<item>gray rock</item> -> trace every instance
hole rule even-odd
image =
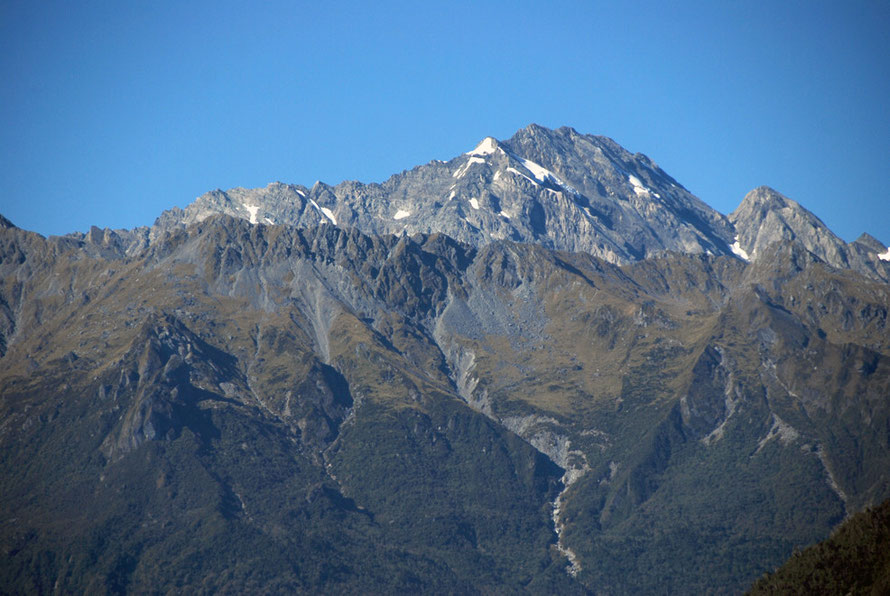
[[[222,213],[262,225],[282,224],[308,228],[324,225],[355,228],[371,235],[441,233],[477,248],[501,240],[538,244],[553,249],[587,253],[618,265],[673,252],[692,254],[735,255],[746,261],[757,260],[773,243],[797,243],[819,260],[839,268],[851,268],[874,279],[890,281],[890,262],[878,258],[887,249],[870,235],[849,245],[830,231],[820,219],[795,202],[767,187],[756,188],[728,218],[698,199],[643,154],[632,154],[607,137],[580,134],[569,126],[553,130],[531,124],[504,142],[487,137],[474,149],[447,162],[435,161],[395,175],[379,185],[348,181],[332,186],[317,181],[311,188],[275,182],[264,188],[217,190],[204,194],[184,209],[174,208],[163,213],[146,237],[152,242],[171,231]],[[120,236],[128,255],[147,235],[136,231],[129,237]]]
[[[779,244],[789,245],[793,243],[801,246],[818,259],[834,267],[842,269],[852,269],[872,278],[890,282],[890,264],[877,256],[885,249],[881,243],[869,235],[865,235],[849,245],[832,232],[819,218],[796,202],[768,187],[762,186],[748,193],[742,203],[729,217],[736,229],[735,250],[754,262],[767,253],[768,247]]]
[[[198,222],[215,213],[223,213],[261,224],[286,224],[307,227],[323,224],[357,228],[371,234],[429,233],[440,232],[476,247],[500,240],[537,243],[555,249],[587,252],[614,263],[626,263],[668,252],[727,254],[733,229],[727,219],[688,192],[643,154],[633,155],[608,138],[580,134],[567,126],[554,131],[532,124],[503,143],[487,137],[474,149],[447,162],[434,161],[391,177],[381,185],[347,181],[332,187],[319,182],[310,188],[274,183],[259,189],[217,190],[203,195],[186,208],[168,210],[158,219],[154,236],[167,229]]]

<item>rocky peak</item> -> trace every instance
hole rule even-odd
[[[497,140],[489,136],[484,139],[478,144],[476,148],[471,151],[466,153],[466,155],[477,157],[481,157],[495,153],[499,148],[499,144]]]
[[[799,204],[770,187],[763,185],[754,189],[747,194],[740,205],[733,213],[739,213],[745,211],[759,211],[762,215],[770,211],[785,208],[792,208],[796,209],[801,208]]]
[[[861,246],[867,250],[878,253],[882,253],[887,251],[887,246],[882,243],[873,236],[867,233],[863,233],[855,240],[853,244]]]
[[[395,175],[380,185],[347,181],[332,187],[318,182],[310,188],[276,183],[260,189],[236,189],[207,193],[183,210],[169,210],[158,219],[158,228],[181,227],[204,219],[212,213],[224,213],[260,225],[284,224],[308,227],[323,225],[354,227],[371,234],[442,233],[477,247],[501,240],[536,243],[550,248],[587,252],[614,263],[625,263],[667,252],[727,254],[733,231],[726,218],[686,191],[647,157],[632,154],[610,139],[580,134],[569,126],[553,130],[532,123],[505,142],[487,136],[471,150],[446,162],[435,161]]]
[[[793,200],[764,185],[750,192],[729,218],[719,213],[690,193],[646,155],[630,152],[608,137],[583,134],[567,126],[554,130],[532,123],[505,141],[485,136],[474,148],[448,161],[433,161],[395,175],[379,185],[347,180],[334,186],[317,181],[310,187],[275,182],[263,188],[218,190],[204,194],[184,209],[173,208],[160,216],[150,234],[152,240],[172,228],[181,228],[221,212],[256,225],[290,225],[308,229],[322,225],[357,229],[368,234],[444,234],[477,248],[501,240],[537,244],[554,249],[585,252],[615,264],[624,264],[670,252],[691,254],[736,255],[746,261],[756,260],[770,244],[796,242],[818,259],[840,268],[852,268],[873,278],[890,280],[890,253],[873,238],[849,245],[832,233],[820,219]]]
[[[794,241],[800,242],[818,257],[830,263],[840,263],[844,260],[840,253],[844,242],[832,233],[820,219],[797,203],[769,187],[761,186],[748,193],[740,205],[729,217],[735,226],[739,245],[753,258],[770,244],[781,242],[786,243]]]
[[[884,247],[875,239],[866,235],[849,245],[836,235],[815,215],[796,202],[767,186],[761,186],[748,193],[740,205],[729,217],[736,230],[735,242],[732,246],[736,254],[743,255],[753,261],[763,257],[770,245],[795,243],[820,260],[840,269],[851,268],[870,277],[887,281],[890,277],[890,269],[882,262],[878,254]]]

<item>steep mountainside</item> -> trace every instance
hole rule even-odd
[[[795,554],[779,569],[757,581],[748,594],[818,594],[829,595],[868,594],[880,595],[890,593],[890,499],[876,508],[858,513],[838,528],[829,539]]]
[[[380,333],[344,298],[351,294],[367,308],[392,304],[395,324],[402,309],[423,308],[448,271],[448,242],[443,242],[444,257],[417,251],[404,254],[395,238],[373,239],[322,227],[307,235],[289,228],[263,228],[227,218],[213,218],[203,226],[166,236],[135,259],[93,257],[92,249],[66,238],[47,241],[23,230],[5,229],[1,248],[6,351],[0,377],[2,405],[2,585],[14,592],[244,591],[353,592],[434,591],[462,593],[493,590],[578,591],[551,549],[553,530],[549,506],[558,488],[559,470],[544,455],[459,401],[429,348],[404,356],[411,331]],[[412,275],[402,275],[418,256],[438,261]]]
[[[890,346],[887,326],[890,286],[849,269],[836,269],[799,241],[766,244],[751,263],[702,251],[709,236],[688,227],[700,248],[618,266],[586,253],[559,252],[532,242],[461,243],[443,234],[371,235],[334,225],[266,225],[224,215],[197,216],[187,227],[165,221],[146,232],[94,231],[84,236],[46,239],[11,226],[0,228],[0,472],[2,584],[12,591],[376,591],[581,593],[738,592],[801,546],[816,542],[850,513],[890,497]],[[566,161],[533,154],[520,135],[479,159],[513,159],[521,150],[556,173],[546,184],[590,188]],[[454,164],[469,171],[490,167],[464,156]],[[651,197],[670,181],[644,178]]]

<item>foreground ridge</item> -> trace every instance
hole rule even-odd
[[[836,594],[865,593],[880,594],[890,592],[890,501],[886,501],[878,507],[861,512],[844,522],[827,540],[798,552],[777,570],[759,579],[748,593],[752,594],[803,593]]]

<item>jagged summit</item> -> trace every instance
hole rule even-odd
[[[333,225],[356,227],[371,234],[427,233],[440,232],[477,247],[500,240],[537,243],[550,248],[586,252],[615,263],[626,263],[667,252],[728,254],[733,231],[726,218],[689,193],[648,158],[628,152],[609,138],[580,134],[569,126],[553,130],[532,123],[504,142],[487,136],[473,149],[446,162],[431,162],[394,176],[379,185],[347,181],[333,186],[317,183],[311,187],[275,184],[261,189],[236,189],[206,193],[185,209],[167,211],[157,222],[165,228],[200,221],[212,212],[223,212],[258,224]]]
[[[790,199],[770,186],[759,186],[748,193],[736,209],[730,215],[730,219],[738,219],[742,217],[751,217],[764,218],[769,212],[784,209],[798,210],[806,213],[808,218],[815,219],[821,226],[826,227],[824,223],[817,217],[802,207],[798,202]]]
[[[890,269],[880,257],[885,248],[861,243],[849,245],[832,233],[820,219],[794,201],[766,186],[752,190],[728,218],[695,196],[644,154],[630,152],[608,137],[582,134],[570,127],[551,129],[532,123],[505,140],[485,136],[473,149],[446,161],[432,161],[396,175],[377,185],[346,181],[333,186],[318,181],[310,187],[279,183],[256,189],[237,188],[206,193],[184,209],[170,209],[158,219],[156,229],[169,229],[200,221],[214,213],[224,213],[256,224],[275,225],[354,227],[368,234],[443,233],[459,241],[478,247],[502,240],[538,244],[548,248],[585,252],[619,265],[671,252],[735,256],[747,262],[755,262],[770,244],[796,242],[817,258],[836,267],[853,268],[875,279],[890,280]]]
[[[884,244],[873,236],[867,233],[864,233],[849,246],[853,249],[860,253],[872,254],[876,255],[878,260],[884,262],[890,262],[890,246]]]
[[[862,233],[853,243],[878,252],[882,252],[886,250],[886,246],[873,236],[867,233]]]
[[[876,254],[879,260],[886,261],[890,261],[890,246],[886,245],[873,236],[867,233],[863,233],[853,242],[851,246],[860,249],[860,248],[868,252]]]

